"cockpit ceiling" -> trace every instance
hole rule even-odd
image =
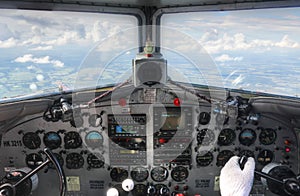
[[[154,7],[158,9],[161,8],[184,7],[202,6],[209,5],[234,5],[242,3],[248,3],[249,8],[255,7],[255,3],[264,3],[273,4],[278,4],[282,6],[294,6],[292,5],[298,2],[295,0],[280,0],[282,1],[276,0],[77,0],[26,0],[22,1],[18,0],[12,0],[8,1],[0,0],[0,2],[4,2],[11,4],[15,3],[19,5],[20,2],[27,3],[34,3],[35,5],[40,4],[46,3],[57,4],[69,4],[84,5],[105,6],[114,7],[137,8],[150,7]]]

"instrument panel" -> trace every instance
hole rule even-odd
[[[94,108],[83,108],[77,116],[80,120],[79,127],[71,123],[59,121],[49,122],[44,119],[42,113],[26,116],[20,124],[2,136],[1,145],[1,159],[2,176],[11,168],[18,168],[27,167],[34,169],[46,159],[42,151],[46,146],[52,150],[63,168],[67,177],[67,195],[71,196],[96,195],[105,195],[108,189],[112,187],[117,188],[120,195],[174,195],[178,194],[189,195],[219,195],[219,177],[222,166],[234,155],[246,155],[254,158],[256,162],[256,168],[260,170],[269,163],[274,162],[288,165],[293,171],[298,172],[298,142],[296,133],[283,120],[262,114],[256,119],[241,119],[237,117],[226,116],[216,110],[215,106],[205,103],[182,101],[181,105],[175,105],[172,96],[162,104],[148,103],[140,103],[136,94],[137,99],[127,105],[109,102],[105,102]],[[58,191],[58,184],[56,175],[52,165],[43,171],[38,173],[39,185],[32,195],[56,195]],[[256,178],[251,194],[272,195],[262,184],[259,178]],[[123,190],[122,182],[128,178],[134,180],[134,189],[129,192]]]

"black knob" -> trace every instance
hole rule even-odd
[[[159,193],[160,191],[160,195],[166,196],[164,195],[169,195],[169,189],[167,187],[164,187],[160,188],[160,189]]]
[[[147,194],[151,195],[149,196],[155,195],[156,191],[155,187],[151,185],[150,185],[147,190]]]

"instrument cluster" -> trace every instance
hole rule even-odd
[[[45,159],[42,149],[46,147],[51,148],[69,179],[77,178],[83,183],[71,184],[67,195],[104,195],[108,188],[113,187],[117,189],[121,195],[165,195],[188,194],[219,195],[218,177],[221,169],[233,155],[253,157],[256,162],[256,168],[260,170],[269,163],[274,162],[284,164],[294,170],[298,170],[298,151],[297,138],[294,131],[279,119],[274,119],[262,114],[257,118],[241,118],[224,115],[209,104],[187,104],[179,106],[169,103],[163,105],[140,104],[136,103],[129,106],[120,106],[116,107],[111,105],[101,106],[91,109],[87,108],[82,110],[79,117],[81,121],[80,126],[66,122],[48,122],[41,118],[35,118],[31,121],[16,127],[1,138],[2,151],[9,150],[13,153],[1,157],[3,168],[26,166],[33,169],[40,165]],[[122,182],[128,178],[134,181],[134,189],[128,194],[122,187]],[[261,189],[262,184],[260,179],[256,179],[252,192],[266,192]],[[45,174],[39,174],[43,181],[50,176]],[[46,183],[39,191],[34,194],[38,195],[42,193],[42,188],[48,188]],[[53,171],[53,166],[49,165],[48,171]]]

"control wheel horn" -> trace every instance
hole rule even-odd
[[[60,196],[65,196],[66,190],[66,178],[64,172],[55,156],[53,154],[48,148],[45,148],[44,151],[47,157],[46,161],[45,161],[40,165],[36,168],[32,170],[28,173],[25,176],[15,183],[9,182],[3,183],[5,184],[0,185],[0,195],[3,196],[16,196],[16,191],[19,185],[26,181],[51,162],[54,166],[56,170],[59,177],[60,189]]]

